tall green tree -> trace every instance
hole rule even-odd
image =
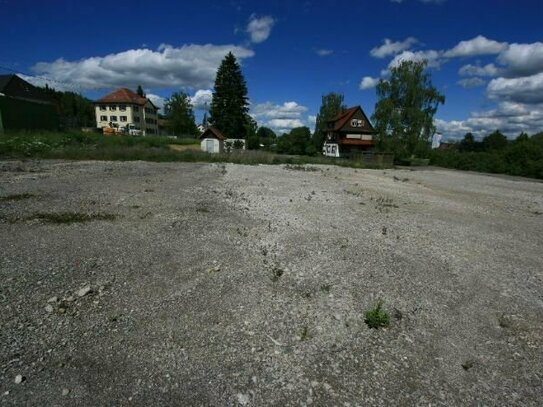
[[[402,61],[398,66],[391,68],[390,78],[386,80],[381,79],[377,87],[378,102],[375,107],[375,111],[372,117],[378,134],[378,149],[392,151],[397,158],[405,158],[414,155],[425,156],[430,152],[429,143],[435,131],[433,119],[439,105],[445,103],[445,98],[432,84],[430,74],[426,71],[427,61]]]
[[[268,148],[273,145],[276,141],[277,137],[274,131],[268,127],[262,126],[258,128],[257,134],[259,141],[259,143],[263,145],[265,147],[263,148]]]
[[[485,151],[498,150],[503,150],[508,145],[508,141],[506,136],[502,134],[498,129],[489,135],[483,138],[482,144]]]
[[[325,140],[327,123],[346,110],[346,106],[344,104],[344,95],[342,94],[332,92],[322,96],[322,100],[320,109],[316,119],[316,126],[312,141],[314,146],[317,151],[321,151]]]
[[[146,96],[141,85],[138,85],[136,93],[141,97],[146,97]]]
[[[196,136],[198,133],[198,129],[195,123],[195,119],[191,102],[189,96],[182,92],[176,92],[167,100],[164,107],[166,119],[170,122],[168,126],[173,132],[175,136]]]
[[[223,60],[217,71],[209,118],[210,124],[218,129],[228,138],[246,138],[247,134],[248,102],[248,93],[246,83],[242,73],[241,68],[234,55],[230,52]]]
[[[277,147],[277,152],[284,154],[301,155],[312,155],[315,153],[315,149],[311,141],[311,133],[308,127],[298,127],[293,129],[287,134],[285,134],[278,138]]]

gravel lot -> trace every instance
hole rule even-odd
[[[341,406],[466,405],[543,406],[543,182],[436,169],[376,171],[312,166],[303,170],[281,166],[254,166],[126,162],[0,161],[0,405],[212,405]],[[382,299],[392,318],[389,328],[369,329],[363,313]],[[87,216],[68,224],[67,212]]]

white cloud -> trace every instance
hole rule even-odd
[[[419,62],[425,60],[428,62],[428,67],[434,68],[438,68],[441,64],[440,55],[441,55],[439,51],[431,50],[424,51],[404,51],[394,57],[388,66],[389,69],[398,66],[401,62],[406,61],[414,61]]]
[[[467,120],[458,120],[448,121],[436,119],[435,123],[437,130],[443,134],[445,139],[461,139],[466,133],[471,132],[476,136],[481,138],[498,129],[504,134],[510,138],[515,138],[522,132],[533,134],[540,131],[543,127],[543,104],[527,105],[521,103],[505,102],[501,102],[496,109],[480,112],[474,112]]]
[[[378,47],[373,48],[370,52],[371,56],[378,58],[383,58],[388,56],[395,55],[405,50],[409,49],[419,41],[415,37],[410,37],[402,41],[398,41],[394,42],[387,38],[384,40],[384,44]]]
[[[455,47],[445,52],[444,56],[449,58],[462,57],[471,57],[479,55],[487,55],[498,54],[506,49],[508,45],[507,43],[502,43],[488,39],[480,34],[479,36],[469,40],[459,42]]]
[[[278,134],[286,133],[294,128],[304,126],[313,127],[317,117],[311,115],[304,118],[308,108],[293,101],[289,101],[282,104],[276,104],[269,102],[255,105],[251,110],[251,114],[260,126],[265,126],[270,128]]]
[[[494,79],[488,84],[487,91],[488,96],[492,99],[496,99],[504,101],[510,101],[524,103],[543,103],[543,72],[531,76],[516,78],[504,78],[502,77]]]
[[[213,95],[212,90],[208,89],[199,89],[194,95],[190,97],[191,102],[195,110],[204,110],[206,107],[206,103],[208,108],[211,106],[212,96]]]
[[[478,87],[482,86],[486,84],[486,81],[481,78],[477,77],[473,77],[471,78],[467,78],[459,80],[457,83],[461,86],[465,88],[471,88]]]
[[[469,64],[462,66],[459,70],[459,75],[464,76],[497,76],[500,71],[494,64],[490,63],[484,66],[474,65]]]
[[[195,88],[207,88],[212,86],[218,66],[227,53],[231,52],[240,60],[254,56],[254,51],[241,46],[231,45],[215,45],[211,44],[201,45],[192,44],[179,47],[163,44],[155,51],[148,49],[133,49],[114,54],[110,54],[103,57],[91,57],[76,61],[67,61],[61,58],[53,62],[40,62],[32,68],[38,75],[45,76],[61,83],[70,84],[76,84],[81,89],[94,89],[124,87],[134,88],[139,84],[146,88],[190,87]]]
[[[324,56],[328,56],[332,54],[333,54],[333,50],[327,49],[319,49],[314,52],[318,53],[316,54],[322,57]]]
[[[543,72],[543,42],[537,42],[530,44],[512,44],[499,55],[498,61],[508,67],[507,76],[527,76],[542,72]]]
[[[272,28],[275,24],[275,20],[270,16],[265,16],[258,19],[254,13],[250,18],[246,31],[250,34],[251,42],[255,43],[259,43],[263,42],[268,39],[271,33]]]
[[[359,87],[360,89],[364,90],[374,88],[379,83],[380,79],[367,76],[365,76],[361,81]]]
[[[161,110],[163,110],[164,105],[166,100],[165,99],[165,98],[158,95],[148,93],[146,96],[153,104]]]

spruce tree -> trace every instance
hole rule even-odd
[[[198,134],[198,130],[195,121],[192,104],[188,95],[182,92],[178,92],[173,94],[166,102],[165,107],[166,117],[169,122],[169,128],[173,131],[175,136],[195,136]]]
[[[209,123],[220,131],[228,138],[246,138],[247,132],[248,103],[247,86],[240,67],[234,55],[230,52],[223,60],[218,68],[211,105]]]
[[[146,97],[146,96],[141,85],[138,85],[136,93],[141,97]]]

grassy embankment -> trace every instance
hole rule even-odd
[[[130,161],[137,160],[161,162],[223,162],[252,165],[261,164],[325,164],[359,168],[382,168],[391,167],[386,163],[365,163],[359,160],[352,160],[336,159],[319,156],[297,156],[283,155],[262,151],[249,151],[215,154],[209,154],[198,150],[199,140],[193,139],[174,139],[166,137],[147,137],[113,136],[105,137],[99,134],[94,134],[75,132],[66,133],[44,132],[18,132],[0,134],[0,158],[30,158],[53,159],[90,160],[119,160]],[[184,149],[179,146],[193,146],[194,148]]]

